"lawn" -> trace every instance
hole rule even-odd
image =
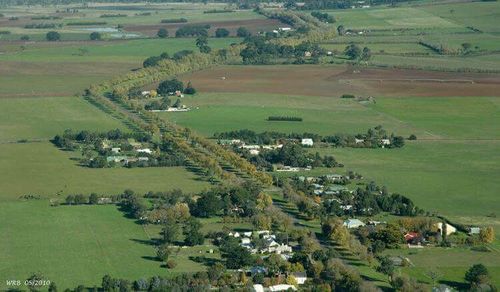
[[[168,276],[183,271],[197,271],[205,269],[204,265],[189,260],[189,256],[200,256],[199,251],[205,251],[206,247],[182,249],[173,253],[172,258],[179,264],[174,270],[166,270],[159,261],[154,260],[155,250],[150,244],[149,236],[141,226],[126,218],[114,205],[100,206],[68,206],[50,207],[47,199],[38,201],[19,201],[0,204],[0,250],[0,262],[5,263],[0,268],[0,290],[6,289],[6,280],[18,279],[23,281],[35,272],[41,272],[45,279],[56,282],[58,289],[72,288],[80,284],[90,287],[100,284],[102,276],[106,274],[131,280],[158,275]]]
[[[98,193],[117,194],[126,189],[131,189],[141,193],[151,190],[156,191],[166,191],[178,188],[189,193],[199,191],[210,185],[200,180],[195,174],[181,167],[133,168],[135,169],[121,168],[91,169],[79,166],[72,158],[79,158],[79,153],[61,151],[47,141],[40,143],[8,144],[0,144],[0,176],[2,180],[2,187],[0,191],[0,201],[13,200],[24,194],[36,194],[45,197],[64,199],[65,194],[83,193],[87,194],[94,192]],[[56,195],[59,191],[63,195]]]
[[[22,139],[49,139],[62,132],[67,129],[82,130],[95,130],[102,131],[119,128],[126,129],[122,123],[106,114],[81,98],[77,97],[46,97],[42,98],[0,98],[0,106],[2,114],[0,116],[0,142],[15,141]]]

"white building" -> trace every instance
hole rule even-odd
[[[313,146],[314,143],[312,139],[308,138],[304,138],[301,140],[301,144],[304,146]]]
[[[297,288],[293,285],[284,284],[280,284],[278,285],[270,286],[269,289],[269,291],[286,291],[290,289],[294,290],[292,291],[297,291]]]
[[[298,285],[301,285],[305,283],[307,279],[307,277],[306,272],[296,272],[292,273],[292,275],[296,280]]]
[[[136,152],[141,153],[143,153],[152,154],[152,150],[148,148],[143,148],[145,149],[137,149]]]
[[[353,228],[357,228],[361,227],[365,225],[361,220],[357,219],[349,219],[344,221],[343,225],[349,229]]]
[[[442,222],[439,222],[435,224],[435,225],[442,236],[443,234],[443,229],[446,228],[446,234],[447,236],[451,234],[456,232],[458,230],[453,226],[451,225],[446,223],[445,227],[444,227]]]
[[[120,153],[121,152],[121,148],[117,147],[115,147],[110,150],[114,153]]]

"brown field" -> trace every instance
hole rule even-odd
[[[208,92],[254,92],[319,96],[338,96],[347,93],[365,96],[456,96],[496,96],[500,90],[500,74],[445,72],[414,70],[357,68],[340,65],[318,65],[300,66],[289,65],[285,66],[223,66],[182,75],[181,79],[193,82],[198,90]],[[225,77],[224,81],[221,77]]]
[[[176,30],[180,27],[185,25],[192,24],[208,24],[212,27],[208,30],[210,34],[213,34],[217,28],[225,28],[229,30],[232,35],[236,35],[236,30],[240,27],[246,27],[250,32],[254,33],[267,30],[274,29],[279,26],[283,25],[279,20],[271,19],[251,19],[249,20],[242,20],[220,21],[213,21],[194,23],[176,23],[168,24],[146,25],[125,25],[124,30],[131,32],[141,33],[147,35],[151,36],[155,36],[160,28],[164,28],[168,30],[170,35],[175,35]]]

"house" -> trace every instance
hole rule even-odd
[[[260,151],[256,149],[250,149],[249,152],[251,155],[259,155]]]
[[[312,55],[313,54],[309,51],[305,51],[307,52],[304,52],[304,56],[307,57],[311,57]]]
[[[445,223],[444,227],[442,222],[439,222],[434,225],[438,230],[441,234],[442,236],[443,234],[444,229],[446,229],[446,234],[447,236],[451,234],[456,232],[457,230],[455,227],[447,223]]]
[[[252,236],[252,232],[250,231],[248,232],[243,232],[243,236],[247,237],[251,237]]]
[[[471,227],[469,230],[469,234],[472,235],[479,234],[481,229],[479,228],[481,227]]]
[[[312,139],[308,138],[304,138],[301,140],[301,144],[304,146],[308,146],[310,147],[314,145],[312,144],[314,144]]]
[[[111,149],[112,152],[116,154],[121,152],[121,148],[119,147],[115,147]]]
[[[264,292],[264,288],[263,285],[259,284],[254,284],[253,287],[253,291],[258,292]]]
[[[337,174],[329,174],[325,176],[326,179],[332,181],[339,181],[343,179],[344,177],[344,176]]]
[[[297,291],[297,288],[293,285],[284,284],[280,284],[278,285],[270,286],[269,289],[269,291],[288,291],[290,289],[294,291]]]
[[[281,167],[277,169],[276,170],[276,171],[281,172],[296,172],[300,171],[300,168],[296,167],[286,166],[282,166],[284,167]]]
[[[285,32],[293,30],[289,27],[281,27],[277,29],[280,30],[278,31]]]
[[[149,157],[138,157],[138,161],[149,161]]]
[[[391,143],[389,139],[381,139],[381,144],[384,145],[390,145]]]
[[[219,139],[218,142],[219,145],[232,145],[241,144],[241,140],[239,139]]]
[[[245,244],[246,245],[251,244],[251,239],[249,238],[241,238],[241,244]]]
[[[366,224],[361,221],[361,220],[353,218],[354,219],[349,219],[344,221],[343,225],[349,229],[362,227],[363,226]]]
[[[152,150],[148,148],[143,148],[145,149],[137,149],[136,152],[141,153],[143,153],[152,154]]]
[[[351,210],[353,206],[351,205],[341,205],[340,208],[345,211],[350,210]]]
[[[107,159],[106,159],[108,163],[111,162],[119,163],[120,162],[128,162],[128,160],[127,156],[108,156]]]
[[[246,149],[251,150],[249,149],[254,149],[259,150],[261,148],[260,145],[242,145],[240,148]]]
[[[142,91],[141,94],[143,96],[149,96],[151,92],[149,91]]]
[[[261,231],[256,231],[256,232],[259,236],[263,234],[270,234],[270,231],[268,230],[259,230]]]
[[[301,285],[305,283],[307,279],[307,277],[306,272],[296,272],[292,273],[292,275],[296,280],[298,285]]]
[[[410,243],[414,242],[420,235],[419,233],[415,232],[409,232],[405,234],[404,237],[405,242]]]
[[[359,139],[355,138],[355,143],[357,144],[365,142],[364,141],[364,139]]]

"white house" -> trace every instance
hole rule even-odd
[[[297,288],[293,285],[284,284],[280,284],[278,285],[270,286],[269,289],[269,291],[286,291],[290,289],[294,290],[292,291],[297,291]]]
[[[361,220],[357,219],[353,218],[355,219],[349,219],[344,221],[343,225],[348,228],[350,229],[353,228],[358,228],[365,225]]]
[[[116,153],[120,153],[121,152],[121,148],[119,147],[115,147],[111,149],[112,152],[116,154]]]
[[[304,138],[301,140],[301,144],[304,146],[313,146],[313,144],[314,144],[312,139],[308,138]]]
[[[264,292],[264,288],[263,285],[259,284],[254,284],[253,287],[253,291],[258,292]]]
[[[256,149],[250,149],[249,152],[251,155],[259,155],[260,151]]]
[[[293,30],[289,27],[280,27],[279,30],[283,32],[289,31]]]
[[[142,91],[141,94],[142,96],[146,96],[150,95],[151,92],[149,91]]]
[[[251,239],[249,238],[241,238],[241,243],[244,244],[251,244]]]
[[[479,228],[481,227],[471,227],[469,231],[469,233],[470,235],[479,234],[481,229]]]
[[[383,145],[390,145],[391,143],[389,139],[381,139],[382,146]]]
[[[243,236],[247,237],[251,237],[252,236],[252,232],[250,231],[248,232],[243,232]]]
[[[439,222],[435,224],[435,228],[436,226],[438,230],[443,236],[443,229],[446,228],[446,234],[447,236],[451,234],[456,232],[458,230],[453,226],[451,225],[446,223],[445,227],[444,227],[442,222]]]
[[[298,285],[301,285],[305,283],[307,279],[307,277],[306,272],[296,272],[292,273],[292,275],[296,280]]]
[[[364,139],[359,139],[355,138],[355,143],[357,144],[365,142],[364,141]]]
[[[143,148],[145,149],[137,149],[136,152],[141,153],[143,153],[152,154],[152,150],[148,148]]]

